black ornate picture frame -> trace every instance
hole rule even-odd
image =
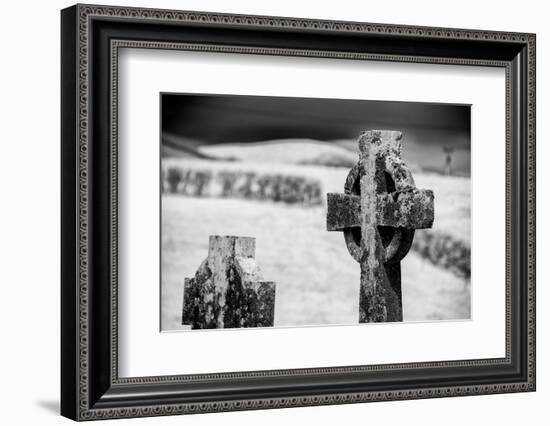
[[[62,227],[61,340],[61,414],[75,420],[84,420],[334,404],[529,391],[535,391],[535,34],[299,19],[85,5],[77,5],[61,11],[62,90],[61,153]],[[506,356],[502,358],[400,364],[367,365],[195,375],[119,378],[118,372],[117,281],[117,123],[118,50],[124,47],[360,60],[503,67],[506,74],[506,201],[506,301]]]

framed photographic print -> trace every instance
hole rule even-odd
[[[76,5],[61,12],[62,84],[62,371],[61,412],[73,420],[85,420],[512,392],[535,391],[535,38],[532,34],[85,5]]]

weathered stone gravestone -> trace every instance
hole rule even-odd
[[[264,327],[273,326],[274,320],[275,290],[275,283],[261,280],[260,269],[254,258],[255,254],[255,239],[247,237],[225,236],[210,236],[208,256],[199,267],[194,278],[184,278],[184,294],[182,320],[182,324],[189,325],[194,329],[230,328],[251,327]]]
[[[344,188],[346,193],[327,193],[327,231],[343,231],[348,250],[353,258],[360,264],[361,276],[360,281],[359,322],[394,322],[403,320],[402,306],[400,262],[410,249],[413,240],[415,229],[431,228],[434,218],[434,195],[432,190],[420,190],[416,188],[411,172],[401,157],[401,131],[370,130],[361,134],[359,138],[359,161],[348,174]]]

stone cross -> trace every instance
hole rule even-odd
[[[416,189],[412,175],[408,167],[401,158],[401,131],[371,130],[361,134],[359,138],[359,161],[349,172],[345,185],[345,193],[327,193],[327,231],[343,231],[348,250],[353,258],[359,263],[361,272],[359,306],[359,322],[394,322],[403,320],[402,306],[400,261],[408,252],[411,246],[415,229],[431,228],[434,218],[434,198],[433,191]]]
[[[210,236],[208,256],[199,267],[194,278],[184,278],[184,294],[182,318],[182,324],[189,325],[194,329],[256,327],[273,326],[274,320],[275,290],[275,283],[261,280],[260,269],[254,258],[255,254],[255,239],[248,237],[224,236]]]

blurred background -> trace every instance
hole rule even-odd
[[[161,213],[162,217],[161,330],[180,330],[184,277],[192,277],[207,254],[209,234],[256,237],[256,258],[262,269],[264,279],[277,282],[275,326],[357,323],[359,292],[359,266],[348,253],[341,232],[326,232],[326,192],[342,192],[347,172],[358,161],[357,138],[363,130],[374,129],[400,130],[403,134],[403,158],[412,170],[418,188],[435,190],[435,221],[432,229],[417,231],[412,249],[402,263],[403,308],[405,321],[470,319],[470,107],[465,105],[326,99],[217,95],[161,94],[161,180],[162,184]]]

